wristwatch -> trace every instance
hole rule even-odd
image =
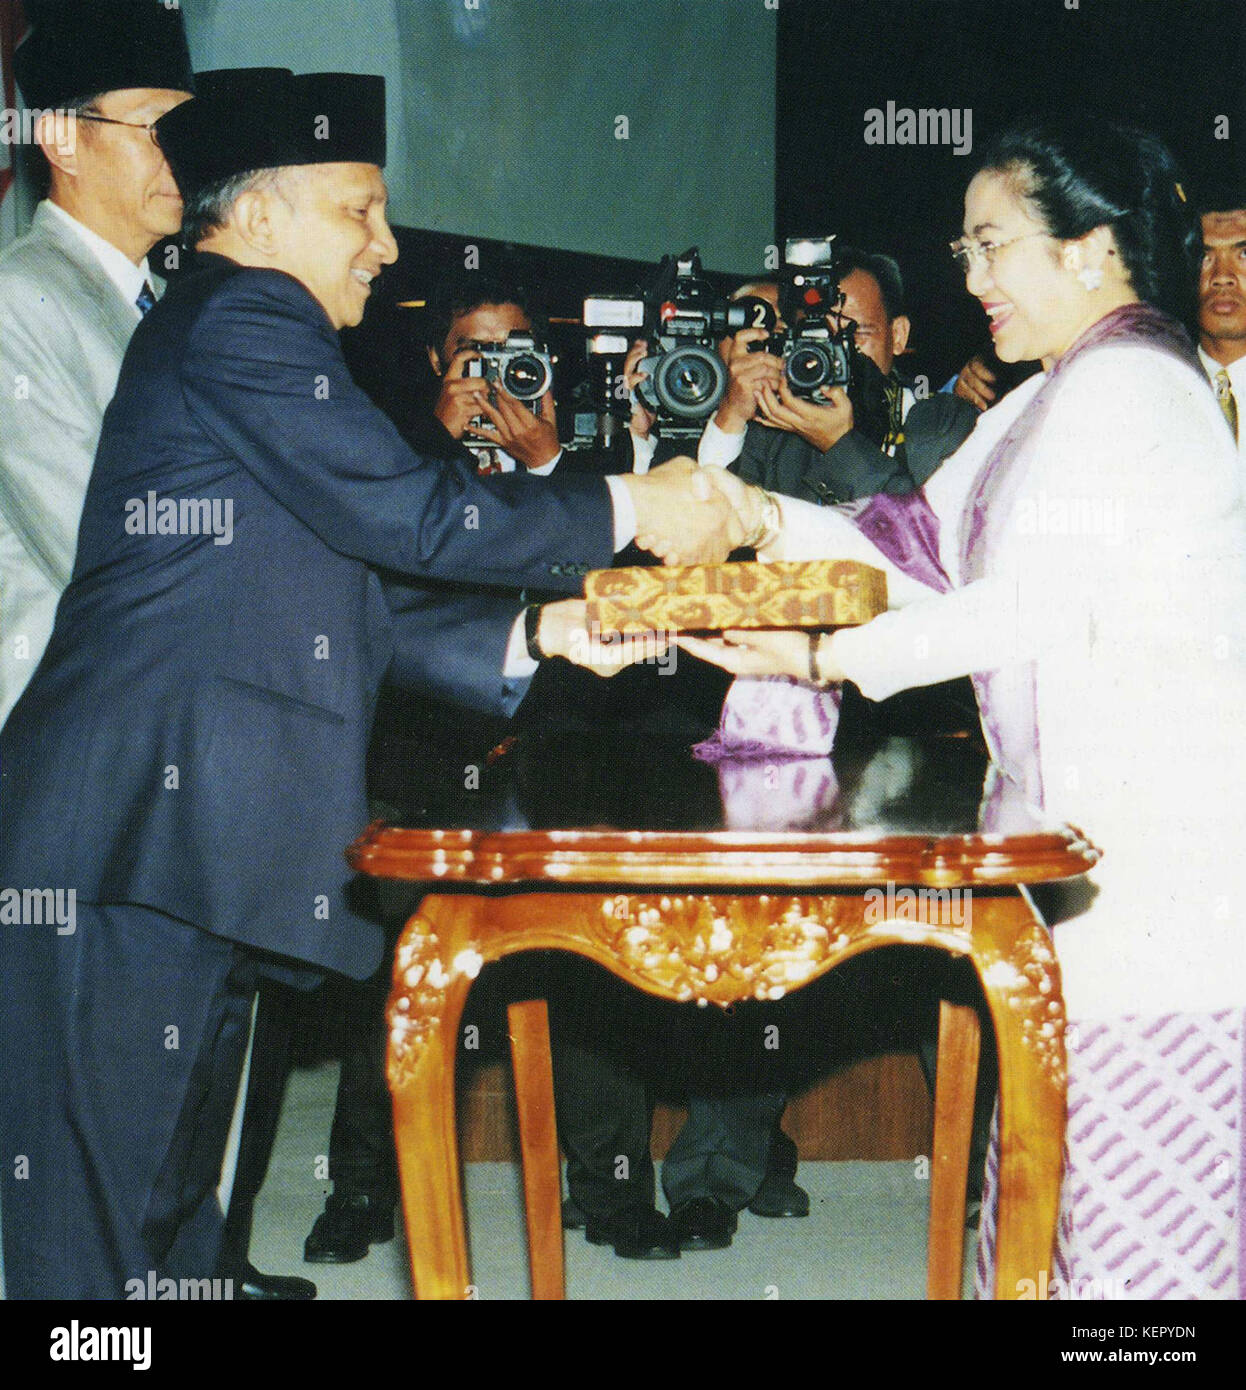
[[[524,617],[524,628],[527,652],[532,660],[539,662],[545,659],[546,655],[540,647],[539,638],[539,625],[544,604],[536,604],[526,607]]]

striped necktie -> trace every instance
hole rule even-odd
[[[1238,408],[1227,370],[1222,368],[1214,379],[1217,401],[1232,431],[1235,442],[1239,441],[1239,421]]]
[[[135,300],[135,304],[141,315],[145,317],[148,312],[154,307],[156,300],[153,290],[149,282],[145,281]]]

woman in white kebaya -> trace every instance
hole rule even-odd
[[[1068,1152],[1053,1283],[1057,1292],[1146,1298],[1246,1296],[1246,1214],[1242,1210],[1246,977],[1246,525],[1238,453],[1180,320],[1191,310],[1201,242],[1170,154],[1153,136],[1102,125],[1078,131],[1041,127],[1004,135],[983,157],[966,193],[964,236],[953,245],[1004,361],[1042,360],[1045,369],[1001,400],[918,494],[832,508],[764,497],[726,474],[720,481],[746,518],[778,520],[761,544],[762,559],[854,558],[887,570],[891,610],[868,624],[812,642],[805,633],[736,633],[688,647],[743,677],[779,675],[857,684],[868,698],[972,674],[996,775],[1047,818],[1075,823],[1105,852],[1084,893],[1047,908],[1063,978],[1070,1028]],[[986,1219],[978,1288],[988,1288],[991,1222]]]

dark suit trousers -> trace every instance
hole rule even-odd
[[[743,1008],[732,1016],[663,1001],[631,988],[597,967],[573,957],[559,957],[549,981],[556,1109],[571,1199],[591,1220],[603,1220],[630,1205],[652,1205],[655,1187],[649,1140],[655,1093],[686,1097],[688,1117],[662,1165],[662,1186],[669,1205],[711,1195],[737,1211],[752,1200],[765,1177],[786,1095],[775,1055],[761,1048],[759,1019]]]
[[[130,906],[77,904],[75,932],[58,936],[54,926],[4,927],[0,981],[0,1069],[5,1090],[0,1112],[3,1239],[8,1298],[119,1299],[132,1278],[211,1278],[217,1269],[222,1223],[216,1192],[249,1026],[255,975],[246,953],[231,943],[147,908]]]
[[[275,980],[263,979],[260,984],[238,1155],[223,1236],[219,1274],[241,1283],[247,1266],[256,1199],[263,1186],[276,1136],[291,1063],[295,1026],[301,1015],[302,993]]]
[[[339,1082],[329,1144],[329,1171],[336,1196],[367,1195],[382,1209],[398,1202],[398,1183],[391,1100],[387,1085],[385,1063],[387,1040],[385,1005],[391,985],[390,970],[383,968],[369,981],[344,983],[341,987],[342,1016],[344,1035]]]

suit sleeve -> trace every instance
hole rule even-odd
[[[828,450],[822,453],[797,434],[764,427],[752,421],[745,433],[743,449],[730,468],[745,481],[785,495],[825,505],[848,502],[880,492],[907,492],[915,489],[902,463],[883,452],[857,431],[851,431]]]
[[[907,465],[914,487],[921,487],[948,457],[958,449],[973,431],[979,414],[970,403],[952,395],[940,393],[914,402],[905,421]]]
[[[825,500],[840,502],[852,501],[878,493],[906,493],[915,490],[915,484],[903,462],[887,453],[856,429],[850,431],[823,454],[811,449],[811,464],[806,474],[807,484],[816,495],[821,495],[819,484],[826,487]]]
[[[239,461],[264,489],[336,551],[411,577],[578,592],[585,569],[609,566],[613,555],[611,503],[603,480],[569,476],[541,481],[517,474],[478,479],[461,464],[419,456],[351,379],[336,337],[318,305],[295,279],[264,270],[234,275],[205,307],[191,334],[180,377],[189,411],[226,454]]]
[[[66,588],[72,575],[84,488],[90,475],[101,424],[101,412],[89,388],[85,374],[71,370],[75,352],[68,345],[76,341],[52,300],[24,309],[7,293],[0,303],[0,511],[35,563],[58,589]]]
[[[383,591],[393,622],[394,657],[386,677],[389,683],[416,690],[438,700],[509,718],[526,694],[529,678],[507,678],[503,673],[510,633],[523,606],[517,599],[500,595],[410,584],[390,575],[383,582]]]

